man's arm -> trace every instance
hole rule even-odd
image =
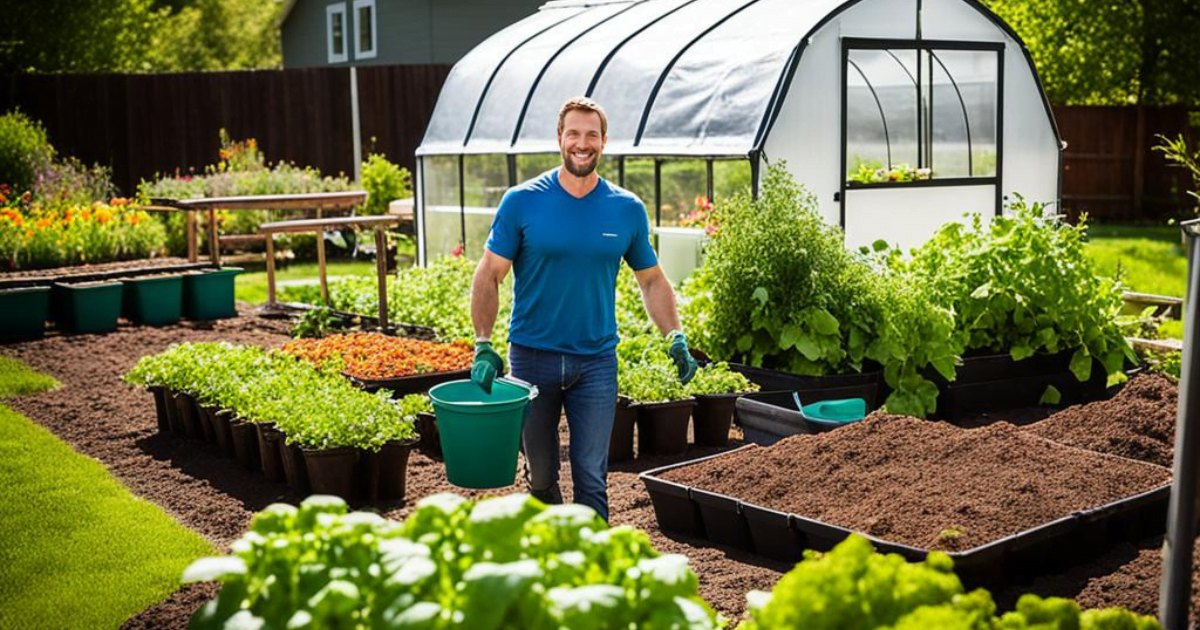
[[[498,312],[499,300],[499,287],[512,266],[512,261],[485,249],[484,254],[473,276],[470,307],[472,320],[477,339],[490,340]]]
[[[641,289],[645,306],[651,318],[662,334],[667,334],[672,331],[680,329],[680,324],[674,291],[660,264],[654,266],[635,272],[635,276]]]

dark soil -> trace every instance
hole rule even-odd
[[[869,534],[890,541],[939,550],[966,550],[1069,515],[1167,484],[1171,473],[1165,468],[1063,446],[1004,423],[968,430],[941,423],[876,413],[861,422],[826,434],[791,436],[768,448],[754,446],[732,455],[667,472],[664,478]],[[945,530],[957,530],[956,536],[945,535]]]
[[[73,276],[87,276],[100,273],[138,269],[152,269],[162,267],[170,267],[190,264],[186,258],[174,257],[157,258],[110,262],[88,265],[81,265],[43,269],[24,270],[0,273],[0,281],[55,278],[69,278]]]
[[[1135,376],[1111,399],[1070,407],[1025,429],[1033,434],[1064,444],[1098,452],[1107,453],[1168,467],[1172,466],[1174,434],[1177,412],[1178,387],[1171,379],[1159,374],[1149,373]]]
[[[43,339],[0,346],[0,354],[18,358],[64,383],[59,390],[7,399],[5,403],[55,433],[80,452],[104,463],[133,493],[162,507],[168,514],[212,541],[223,553],[244,532],[252,515],[274,501],[297,502],[302,498],[291,493],[286,484],[268,482],[262,474],[245,471],[210,447],[198,442],[157,434],[153,396],[123,383],[120,378],[140,357],[163,351],[171,344],[187,341],[230,341],[277,348],[287,340],[287,321],[260,319],[244,311],[240,318],[205,324],[189,322],[167,327],[137,327],[124,324],[109,335],[52,335]],[[700,579],[700,594],[718,610],[736,621],[744,613],[746,592],[753,589],[769,590],[790,565],[767,561],[753,555],[660,531],[648,497],[636,474],[644,470],[723,451],[707,447],[676,456],[650,458],[615,465],[609,475],[611,524],[629,524],[646,530],[660,552],[686,554]],[[443,465],[414,451],[409,462],[406,501],[365,507],[382,511],[388,518],[404,518],[418,499],[445,490],[479,498],[485,493],[459,490],[446,481]],[[216,592],[212,584],[183,587],[167,600],[128,620],[126,628],[185,628],[192,613]],[[568,501],[571,494],[564,422],[562,484]],[[516,486],[487,494],[525,491],[521,481]],[[740,439],[731,439],[729,449],[744,444]]]

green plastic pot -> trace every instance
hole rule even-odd
[[[51,291],[49,287],[31,287],[0,290],[0,337],[38,337],[44,333],[45,322],[49,317]]]
[[[183,293],[184,317],[193,320],[209,320],[236,317],[235,290],[235,276],[244,270],[236,267],[227,267],[222,269],[183,275]]]
[[[124,279],[125,288],[124,299],[124,316],[134,322],[149,325],[165,325],[175,323],[181,318],[183,297],[183,277],[178,275],[143,278]]]
[[[53,294],[57,321],[61,330],[77,333],[105,333],[114,331],[117,326],[117,320],[121,312],[123,289],[122,282],[97,282],[75,284],[55,283]]]
[[[526,406],[537,394],[536,388],[507,380],[496,380],[489,395],[469,380],[455,380],[435,386],[429,392],[436,415],[448,480],[454,485],[474,489],[487,489],[511,486],[515,482],[517,461]]]

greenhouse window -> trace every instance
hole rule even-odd
[[[843,48],[843,150],[846,187],[906,185],[954,185],[993,184],[998,180],[1001,144],[1002,44],[963,42],[871,40],[846,39]]]

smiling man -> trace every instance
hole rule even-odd
[[[557,130],[563,165],[509,190],[500,203],[484,253],[473,279],[471,313],[477,337],[472,379],[489,392],[495,375],[503,373],[503,361],[489,343],[497,314],[499,286],[511,268],[514,274],[514,298],[509,337],[512,375],[538,387],[539,395],[526,409],[522,445],[526,458],[525,478],[533,495],[548,503],[561,503],[558,427],[565,407],[570,437],[569,449],[575,502],[592,507],[607,521],[607,458],[617,396],[615,296],[616,279],[622,259],[634,270],[647,310],[658,329],[670,337],[669,352],[685,384],[697,371],[679,324],[674,293],[651,248],[647,210],[636,196],[602,179],[596,171],[607,141],[607,117],[598,103],[582,97],[568,100],[560,110]]]

